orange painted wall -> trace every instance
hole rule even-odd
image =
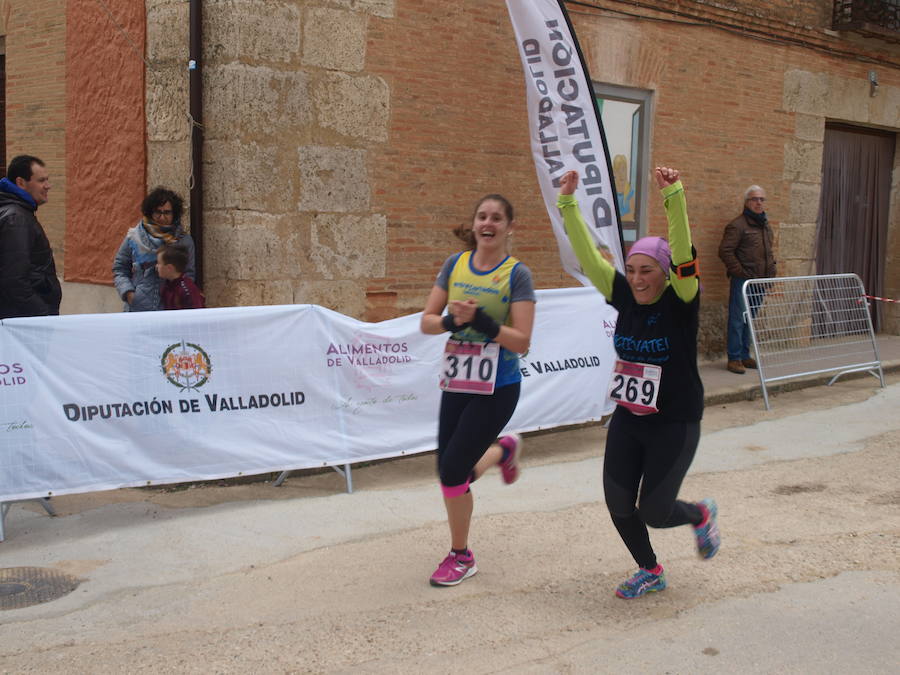
[[[113,18],[97,2],[68,2],[66,13],[66,161],[67,195],[65,244],[66,258],[64,276],[67,281],[111,283],[113,257],[127,229],[140,219],[140,203],[145,193],[146,173],[146,152],[144,110],[144,65],[142,59],[145,49],[146,23],[144,3],[119,0],[105,4],[112,10]]]

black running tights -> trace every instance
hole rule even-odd
[[[619,407],[614,413],[609,427],[606,444],[603,477],[606,502],[614,524],[637,564],[643,568],[652,570],[658,563],[650,542],[647,526],[655,528],[668,528],[687,524],[698,525],[702,519],[702,513],[695,504],[676,500],[679,490],[696,451],[700,434],[700,422],[668,421],[654,415],[636,416]]]
[[[475,466],[509,421],[516,407],[520,391],[520,382],[497,388],[492,395],[453,393],[443,392],[440,405],[437,462],[441,484],[447,487],[462,485],[468,480]]]

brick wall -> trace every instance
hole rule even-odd
[[[48,203],[40,208],[38,215],[54,249],[58,269],[65,270],[64,238],[66,221],[65,140],[66,107],[65,56],[66,29],[65,20],[66,0],[33,0],[29,2],[10,3],[7,7],[6,38],[7,100],[6,117],[7,159],[23,153],[41,157],[50,172],[51,186]]]
[[[0,128],[0,173],[5,177],[8,164],[6,153],[6,126],[5,122],[6,112],[6,59],[5,54],[0,55],[0,87],[2,87],[2,91],[0,91],[0,109],[3,115],[2,124],[2,128]]]
[[[756,0],[682,0],[673,3],[669,0],[581,0],[567,2],[569,12],[576,12],[582,9],[602,8],[637,17],[674,17],[687,24],[698,19],[721,27],[741,27],[749,31],[770,32],[777,37],[796,32],[820,32],[824,29],[831,29],[833,0],[767,0],[763,3]]]
[[[367,57],[368,68],[388,81],[392,92],[392,114],[388,145],[372,159],[375,186],[372,208],[388,215],[388,277],[369,280],[370,318],[420,311],[441,262],[461,245],[450,230],[471,217],[476,201],[486,193],[504,193],[514,204],[519,228],[512,251],[533,269],[538,287],[570,286],[573,282],[562,272],[532,163],[524,98],[524,80],[505,4],[502,0],[479,2],[398,2],[395,19],[371,22]]]
[[[891,119],[890,113],[877,108],[895,103],[900,72],[888,57],[892,49],[872,42],[866,48],[878,66],[846,55],[857,47],[821,31],[828,3],[771,3],[756,23],[784,38],[778,42],[751,38],[720,26],[740,27],[751,13],[763,12],[756,3],[681,2],[673,9],[670,3],[640,2],[568,3],[594,81],[653,90],[653,109],[650,164],[677,165],[683,172],[704,286],[703,350],[712,353],[723,351],[727,282],[717,251],[723,225],[741,211],[741,193],[750,183],[762,184],[769,194],[769,215],[777,234],[781,223],[798,223],[794,190],[797,182],[816,183],[816,143],[801,126],[824,126],[825,115],[863,123]],[[386,214],[388,225],[388,275],[368,282],[369,318],[377,318],[420,310],[441,260],[459,247],[449,230],[470,216],[473,204],[484,192],[504,192],[517,207],[521,226],[513,251],[534,270],[538,288],[573,284],[561,271],[534,172],[530,152],[521,68],[503,0],[464,0],[451,4],[430,0],[398,0],[395,18],[371,21],[366,66],[389,83],[393,95],[389,142],[373,155],[374,188],[373,209]],[[825,90],[816,118],[797,114],[785,106],[787,74],[794,70],[827,74],[831,82],[863,83],[874,66],[886,87],[880,99],[852,93],[844,106],[836,108],[832,97],[841,99],[850,92]],[[665,224],[660,197],[649,195],[651,234],[663,234]],[[799,4],[805,9],[792,24],[790,9]],[[591,4],[628,13],[598,12]],[[644,13],[654,22],[627,15]],[[689,10],[694,18],[683,25]]]

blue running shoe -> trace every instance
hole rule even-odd
[[[619,585],[616,591],[616,595],[620,598],[627,599],[632,599],[640,597],[646,593],[662,591],[667,587],[664,571],[657,575],[652,573],[646,569],[640,568],[634,575]]]
[[[721,539],[717,523],[717,503],[712,499],[705,499],[695,505],[704,513],[704,519],[702,524],[694,527],[697,544],[698,552],[701,558],[706,559],[712,558],[716,554],[720,547]]]

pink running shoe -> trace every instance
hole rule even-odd
[[[470,549],[466,555],[459,555],[451,551],[438,567],[431,577],[429,582],[433,586],[454,586],[478,572],[474,557]]]
[[[500,467],[503,481],[507,484],[513,484],[520,476],[519,460],[522,448],[522,438],[517,434],[510,434],[499,439],[499,445],[509,452],[507,460],[500,463]]]

